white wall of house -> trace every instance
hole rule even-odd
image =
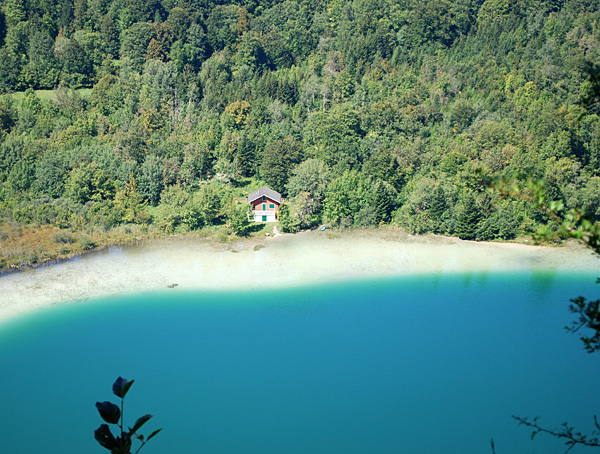
[[[272,211],[260,211],[256,210],[252,213],[254,213],[254,221],[257,222],[269,222],[276,222],[276,212]],[[266,219],[262,217],[266,216]]]

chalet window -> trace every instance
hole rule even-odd
[[[266,204],[262,204],[262,210],[265,211],[266,209]]]
[[[275,205],[271,203],[270,205],[269,203],[269,209],[274,209],[275,207]]]
[[[262,197],[262,201],[266,201],[267,200],[266,196],[263,195]]]

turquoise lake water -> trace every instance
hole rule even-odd
[[[115,400],[110,387],[118,375],[136,380],[126,399],[125,418],[129,424],[144,413],[155,414],[144,433],[159,427],[165,428],[141,453],[491,453],[489,440],[494,437],[497,453],[564,453],[563,443],[542,435],[531,441],[529,429],[517,425],[510,415],[541,416],[546,426],[557,426],[566,420],[583,430],[591,430],[593,414],[600,413],[600,358],[585,353],[578,338],[562,329],[572,320],[567,300],[580,294],[597,299],[600,288],[592,274],[579,275],[564,273],[426,275],[266,291],[185,293],[180,290],[49,308],[0,325],[0,438],[3,452],[19,454],[48,453],[108,453],[93,440],[93,431],[101,422],[94,405],[97,400]]]

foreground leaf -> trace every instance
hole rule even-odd
[[[102,424],[94,433],[94,436],[101,446],[111,451],[115,450],[118,446],[117,442],[115,438],[106,424]]]
[[[158,434],[162,429],[161,427],[160,429],[158,429],[151,433],[148,437],[146,441],[148,441]]]
[[[133,428],[130,429],[129,434],[130,437],[138,431],[148,420],[152,418],[152,415],[148,414],[138,418],[133,427]]]
[[[110,402],[106,401],[104,402],[97,402],[96,406],[103,420],[109,423],[114,424],[118,424],[120,417],[121,412],[118,406]]]
[[[120,377],[119,376],[113,385],[113,393],[117,396],[121,398],[124,398],[130,388],[133,384],[135,380],[128,381],[127,379]]]

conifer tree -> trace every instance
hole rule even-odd
[[[443,215],[447,208],[446,197],[442,186],[438,185],[433,195],[430,206],[429,211],[430,218],[439,220]]]
[[[467,240],[473,240],[477,238],[477,233],[479,222],[481,219],[481,214],[476,204],[475,198],[472,192],[467,192],[463,197],[461,203],[461,207],[457,214],[456,225],[456,233],[460,239]]]
[[[375,204],[376,218],[378,222],[389,222],[391,212],[393,208],[392,198],[389,191],[384,182],[379,181],[375,186]]]
[[[448,207],[446,200],[446,196],[442,186],[439,183],[432,196],[431,203],[429,209],[429,216],[433,223],[433,229],[435,233],[441,233],[442,228],[441,227],[444,216]]]
[[[2,7],[2,12],[4,13],[6,25],[7,27],[11,27],[20,22],[26,20],[26,12],[23,0],[7,0]]]

